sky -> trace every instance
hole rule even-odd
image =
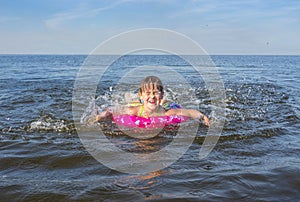
[[[88,54],[102,42],[120,33],[143,28],[160,28],[167,29],[181,33],[194,40],[209,54],[229,54],[300,55],[300,0],[184,0],[93,0],[28,0],[24,1],[0,0],[0,54]]]

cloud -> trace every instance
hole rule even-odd
[[[220,23],[224,25],[242,25],[246,26],[258,24],[275,24],[275,20],[281,20],[286,19],[286,21],[290,20],[290,24],[300,18],[298,14],[300,5],[299,3],[290,3],[288,4],[279,2],[275,3],[270,7],[269,2],[260,0],[242,0],[244,1],[236,0],[227,1],[215,0],[208,1],[200,0],[192,0],[194,1],[189,1],[183,6],[181,10],[173,10],[168,17],[173,18],[188,20],[187,22],[191,22],[196,24],[203,23],[215,24],[216,26],[220,26]],[[292,17],[294,19],[291,21]]]
[[[47,28],[52,29],[56,29],[60,27],[65,23],[72,20],[84,18],[91,17],[95,16],[104,11],[111,10],[122,5],[127,3],[136,4],[143,4],[145,3],[150,5],[157,4],[164,8],[168,11],[168,6],[171,6],[172,4],[176,4],[176,1],[172,0],[120,0],[116,1],[107,1],[112,3],[96,8],[88,9],[84,6],[81,5],[74,9],[67,11],[54,14],[51,18],[45,20],[45,24]],[[148,11],[151,10],[150,6]],[[92,6],[96,6],[94,5],[90,5],[90,7]]]
[[[81,7],[68,11],[55,14],[52,18],[45,20],[45,24],[47,28],[52,29],[56,29],[60,27],[60,26],[68,21],[78,19],[96,15],[101,12],[104,11],[112,9],[123,4],[127,2],[129,2],[132,0],[121,0],[112,3],[109,5],[97,8],[91,9],[87,9],[83,7]]]

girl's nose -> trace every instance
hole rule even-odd
[[[155,93],[153,91],[150,95],[151,98],[154,98],[155,97]]]

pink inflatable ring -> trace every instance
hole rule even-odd
[[[117,125],[135,128],[161,128],[165,126],[171,125],[175,125],[186,121],[190,118],[189,117],[183,116],[174,115],[172,116],[164,116],[144,117],[128,115],[116,115],[118,116],[113,116],[113,120]]]

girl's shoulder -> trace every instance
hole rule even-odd
[[[129,106],[128,109],[128,114],[134,116],[138,116],[141,109],[141,106],[143,105],[138,105],[136,106]]]
[[[174,108],[172,109],[166,110],[165,115],[168,116],[178,115],[182,115],[182,110],[184,109],[180,108]]]

